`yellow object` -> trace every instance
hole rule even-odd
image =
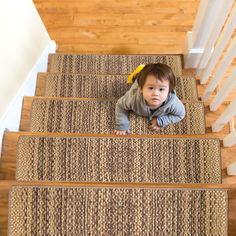
[[[128,84],[133,83],[133,77],[143,69],[145,65],[139,65],[129,76],[127,80],[127,82]]]

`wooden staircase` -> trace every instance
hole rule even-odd
[[[99,131],[94,132],[93,126],[86,125],[86,129],[80,130],[71,128],[64,130],[49,127],[36,129],[32,127],[32,116],[33,100],[45,101],[50,99],[56,101],[81,101],[85,101],[89,104],[83,112],[86,114],[91,106],[98,103],[109,101],[109,96],[102,97],[94,95],[100,95],[94,90],[89,90],[93,95],[81,95],[82,98],[74,97],[73,93],[68,89],[69,93],[60,95],[60,92],[53,94],[49,93],[50,89],[45,90],[46,86],[50,84],[49,80],[50,76],[69,81],[71,75],[77,76],[77,80],[81,80],[77,86],[82,86],[83,82],[95,77],[104,78],[101,73],[107,73],[105,76],[112,81],[116,79],[116,83],[112,86],[117,89],[117,84],[124,83],[112,100],[113,104],[125,88],[128,88],[124,81],[131,67],[127,66],[126,70],[121,71],[111,56],[94,56],[99,62],[106,60],[109,62],[107,68],[114,66],[119,71],[113,72],[102,68],[99,76],[99,67],[89,67],[88,64],[93,56],[80,55],[76,61],[80,62],[80,67],[76,67],[82,75],[75,75],[73,69],[69,71],[71,61],[73,61],[73,55],[66,55],[56,54],[49,57],[49,73],[39,73],[36,91],[36,97],[25,97],[23,106],[20,132],[6,132],[4,136],[2,156],[0,170],[0,194],[1,206],[0,235],[7,235],[8,215],[8,198],[12,186],[25,186],[29,188],[36,186],[39,187],[88,188],[117,188],[156,189],[191,190],[213,191],[217,190],[222,191],[227,190],[228,198],[228,216],[228,228],[226,231],[222,230],[223,235],[231,235],[235,235],[236,229],[235,223],[236,201],[236,185],[228,184],[221,184],[221,172],[219,181],[207,180],[202,179],[198,181],[192,179],[172,181],[168,180],[160,180],[146,179],[140,176],[134,180],[127,181],[128,177],[120,176],[116,178],[108,171],[101,177],[101,171],[98,178],[73,179],[73,175],[67,178],[61,177],[57,178],[45,176],[37,177],[31,173],[31,168],[25,166],[25,161],[21,166],[16,158],[19,154],[19,140],[23,137],[36,137],[73,139],[84,138],[85,140],[100,138],[108,140],[109,139],[124,139],[124,137],[114,136],[112,133],[112,118],[105,120],[104,125]],[[195,132],[181,132],[188,129],[183,124],[182,129],[178,128],[174,128],[168,131],[157,134],[146,132],[136,132],[125,137],[128,140],[142,139],[147,140],[153,139],[161,143],[161,139],[178,140],[198,140],[206,141],[206,139],[215,139],[216,146],[210,148],[209,144],[204,144],[209,150],[213,148],[215,152],[213,156],[209,154],[202,154],[206,159],[205,163],[220,153],[220,141],[201,128]],[[185,94],[183,98],[187,104],[201,104],[201,102],[194,100],[195,92],[191,91],[187,92],[185,87]],[[183,75],[179,74],[178,84],[182,85],[178,88],[180,94],[185,85],[184,79],[196,83],[191,76],[180,78]],[[194,154],[198,155],[196,142],[186,155]],[[60,59],[59,68],[57,72],[52,69],[58,58]],[[219,166],[212,169],[212,175],[219,173],[221,168]],[[59,113],[55,115],[57,111],[52,110],[52,114],[59,117],[65,113]],[[16,171],[19,166],[23,167],[28,171]],[[92,69],[97,69],[97,71],[92,77],[91,73]],[[109,160],[98,168],[105,168]],[[11,235],[17,235],[11,227]],[[45,114],[43,114],[38,121],[42,121]],[[106,123],[110,128],[104,131]],[[199,117],[204,115],[204,113],[198,112]],[[200,118],[195,118],[194,122],[198,122]],[[138,121],[143,124],[145,121],[142,119]],[[122,158],[122,165],[128,165],[129,163],[125,164]],[[141,131],[145,130],[145,125],[143,125]],[[81,123],[84,118],[76,121]],[[99,80],[93,84],[99,85]],[[50,170],[45,170],[50,176]],[[218,235],[216,231],[211,235]],[[174,159],[177,155],[172,153]],[[170,150],[166,149],[170,156]],[[68,82],[67,87],[72,85]],[[94,123],[99,121],[95,118]],[[137,152],[136,156],[142,155]],[[104,87],[99,89],[105,91]],[[113,109],[108,107],[110,112]],[[200,127],[201,122],[196,126]],[[195,170],[192,164],[192,171]],[[63,68],[63,63],[67,65]],[[53,105],[49,105],[53,110]],[[106,117],[110,113],[105,113]],[[92,88],[93,83],[89,84]],[[52,115],[51,120],[55,119]],[[173,150],[173,142],[171,146]],[[51,156],[55,155],[51,152]],[[116,162],[112,162],[114,166]],[[115,236],[117,232],[113,232]],[[138,235],[142,235],[139,231]],[[101,94],[105,93],[100,91]],[[179,144],[176,147],[177,150]]]

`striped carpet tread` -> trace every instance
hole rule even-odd
[[[181,59],[180,55],[106,55],[84,54],[50,54],[49,59],[48,72],[70,73],[91,74],[130,74],[135,68],[141,64],[156,63],[163,63],[169,65],[172,69],[175,75],[178,76],[182,74],[182,70]]]
[[[74,137],[20,136],[17,149],[17,158],[16,179],[20,181],[50,181],[103,182],[141,182],[164,183],[221,183],[221,175],[220,144],[218,139],[172,138],[143,138],[111,137]]]
[[[148,188],[102,188],[95,187],[91,188],[73,187],[34,187],[14,186],[11,190],[10,194],[9,231],[9,236],[22,235],[131,235],[216,235],[227,236],[227,190],[164,189]]]
[[[78,133],[101,133],[108,134],[113,132],[115,125],[115,108],[116,100],[98,100],[58,99],[52,99],[43,98],[39,99],[33,99],[31,111],[30,131],[35,132],[55,132]],[[160,129],[158,132],[149,131],[148,126],[147,118],[142,117],[138,117],[134,114],[130,114],[131,133],[136,134],[205,134],[204,106],[202,102],[185,102],[186,116],[183,120],[179,122]]]
[[[47,73],[45,80],[44,96],[53,97],[67,97],[100,98],[118,98],[122,96],[127,92],[131,85],[127,83],[127,75],[92,75],[70,74],[63,74]],[[197,92],[196,81],[194,77],[184,77],[176,77],[176,92],[178,96],[181,100],[198,100],[198,96]]]

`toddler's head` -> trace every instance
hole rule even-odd
[[[156,109],[162,105],[167,99],[168,98],[168,94],[174,90],[175,86],[175,77],[170,67],[164,64],[158,63],[154,64],[149,64],[144,67],[137,75],[138,85],[139,83],[140,91],[147,104],[150,108],[151,109]]]
[[[168,65],[161,63],[156,63],[154,64],[149,64],[145,65],[143,69],[135,76],[135,79],[137,79],[137,81],[141,89],[142,89],[145,83],[147,78],[149,75],[153,75],[157,80],[164,81],[169,81],[169,92],[173,91],[175,88],[175,78],[174,74],[172,70]]]

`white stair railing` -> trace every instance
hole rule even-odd
[[[230,147],[235,143],[236,135],[236,130],[235,130],[232,132],[223,139],[223,143],[225,147]]]
[[[212,130],[213,132],[217,132],[221,130],[222,130],[222,129],[226,123],[228,123],[236,114],[236,97],[233,102],[231,102],[229,106],[226,109],[220,116],[212,125]]]
[[[225,74],[227,70],[231,64],[236,55],[236,35],[235,35],[230,46],[226,52],[224,58],[221,63],[214,75],[207,86],[202,97],[202,100],[205,101],[209,98],[212,93],[213,93],[217,86],[224,77]]]
[[[230,10],[234,1],[235,0],[230,0],[226,1],[219,1],[217,2],[221,3],[220,8],[220,13],[216,18],[216,20],[217,24],[215,24],[205,47],[204,50],[204,52],[197,68],[197,75],[199,75],[204,67],[205,67],[211,56],[212,49],[213,49],[219,34],[227,18],[228,14],[228,13]]]
[[[232,90],[235,88],[236,84],[236,69],[234,69],[230,77],[227,78],[227,79],[214,98],[210,105],[210,110],[212,111],[216,111],[219,107],[225,100]]]
[[[236,27],[236,6],[235,4],[231,14],[230,15],[228,20],[224,26],[224,28],[220,36],[219,41],[214,50],[211,57],[208,62],[205,68],[202,70],[200,76],[199,74],[201,84],[205,84],[210,76],[219,59],[231,36],[233,32]]]
[[[227,17],[229,10],[233,4],[234,0],[226,0],[228,1],[220,0],[219,1],[213,0],[201,0],[200,4],[194,25],[193,30],[187,33],[186,47],[186,52],[184,56],[185,62],[185,68],[197,68],[199,74],[203,68],[204,68],[209,59],[210,54],[212,50],[213,45],[216,41],[219,33]]]
[[[216,0],[201,0],[200,5],[192,32],[188,32],[187,39],[186,52],[184,56],[185,62],[185,68],[195,68],[201,84],[207,84],[202,97],[203,102],[209,101],[211,111],[216,111],[223,102],[225,102],[228,96],[236,86],[236,69],[233,69],[229,77],[226,79],[226,74],[232,67],[232,63],[236,57],[236,35],[233,34],[236,30],[236,0]],[[235,94],[230,98],[232,101],[221,115],[212,123],[212,132],[219,132],[227,123],[231,122],[231,127],[230,132],[227,136],[223,138],[223,144],[226,148],[236,144],[236,132],[234,129],[233,121],[236,114],[236,96]],[[236,175],[236,162],[228,166],[228,173]],[[221,83],[221,87],[216,92],[216,87]],[[212,22],[208,22],[210,18]],[[207,28],[209,32],[205,32]],[[213,101],[209,100],[210,97]]]

